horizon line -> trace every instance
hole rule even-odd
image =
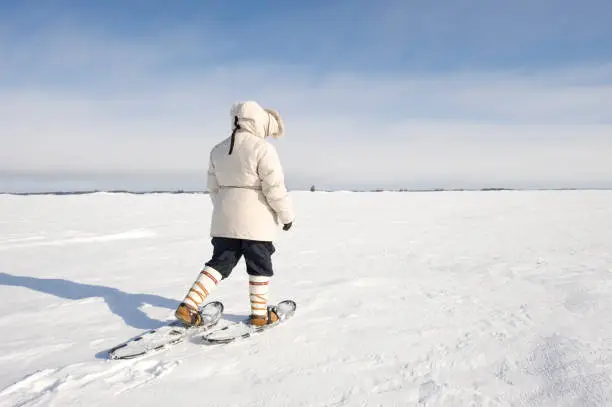
[[[324,192],[328,193],[339,192],[371,193],[390,192],[474,192],[529,191],[603,191],[612,190],[612,187],[523,187],[519,188],[503,187],[483,187],[479,188],[385,188],[363,189],[348,188],[316,189],[312,190],[309,188],[304,189],[298,188],[288,188],[288,192]],[[36,191],[22,192],[10,192],[0,191],[0,195],[15,195],[20,196],[43,195],[53,195],[57,196],[74,195],[83,195],[100,193],[117,194],[145,195],[150,194],[203,194],[208,195],[210,191],[202,190],[168,189],[150,190],[113,189],[93,189],[89,190],[65,190],[37,192]]]

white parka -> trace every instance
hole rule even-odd
[[[273,110],[263,108],[254,101],[234,103],[230,112],[231,122],[233,130],[232,135],[215,146],[210,154],[207,185],[213,205],[210,236],[215,237],[225,237],[272,242],[275,238],[280,226],[294,221],[294,213],[284,180],[284,174],[276,148],[265,139],[269,136],[278,138],[284,134],[284,126],[279,114]]]

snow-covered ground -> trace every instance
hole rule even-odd
[[[274,259],[277,273],[270,290],[273,301],[292,297],[299,305],[295,317],[282,326],[242,342],[213,348],[188,342],[162,352],[129,361],[106,361],[105,351],[117,343],[171,319],[173,311],[210,254],[208,230],[211,207],[208,195],[150,195],[100,194],[73,196],[0,196],[0,406],[366,406],[612,406],[612,191],[506,191],[500,192],[370,193],[292,193],[299,218],[291,232],[280,234]],[[223,301],[229,318],[247,315],[249,302],[243,262],[209,299]]]

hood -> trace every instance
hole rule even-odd
[[[243,102],[238,102],[233,105],[230,112],[232,130],[234,129],[236,122],[239,127],[238,132],[248,132],[258,137],[265,138],[270,136],[276,138],[283,136],[285,131],[283,122],[278,112],[272,109],[264,108],[254,101],[247,101]]]

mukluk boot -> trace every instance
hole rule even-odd
[[[209,295],[216,287],[222,279],[222,275],[212,268],[207,266],[202,271],[175,312],[176,318],[188,326],[196,326],[201,324],[202,320],[199,312],[199,308],[204,302]]]
[[[260,276],[249,276],[249,292],[251,307],[250,324],[256,326],[264,326],[278,321],[279,317],[273,310],[268,307],[269,288],[270,277]]]

